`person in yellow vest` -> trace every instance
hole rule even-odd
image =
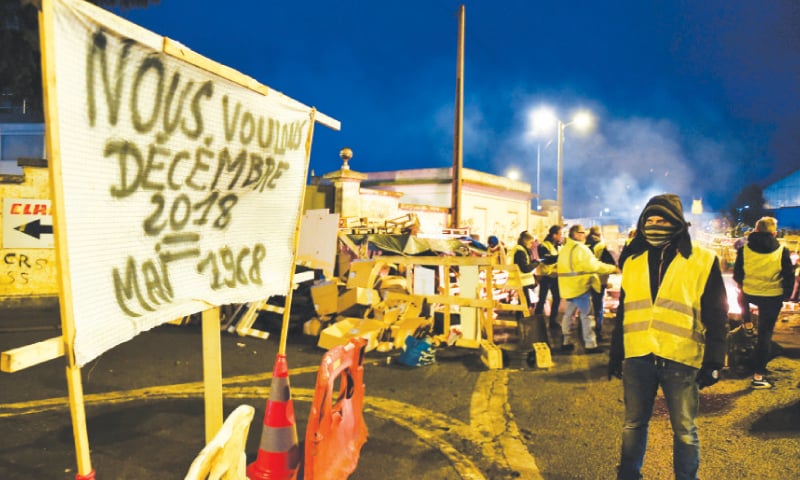
[[[574,314],[578,311],[583,337],[585,352],[591,354],[604,352],[597,344],[596,335],[594,328],[595,320],[591,312],[590,291],[600,291],[600,281],[599,274],[609,274],[618,272],[616,266],[605,264],[598,260],[586,244],[586,230],[582,225],[577,224],[570,227],[568,237],[563,248],[559,253],[557,268],[559,290],[562,297],[566,299],[566,305],[561,324],[563,338],[561,350],[567,352],[575,349],[570,339]]]
[[[558,312],[560,308],[561,298],[558,286],[557,267],[558,255],[562,240],[562,228],[559,226],[551,226],[545,239],[538,246],[537,251],[540,263],[537,269],[536,275],[539,281],[539,298],[535,310],[536,316],[543,316],[546,301],[549,292],[551,296],[551,302],[549,318],[549,325],[551,329],[556,329],[560,330],[560,326],[557,320]]]
[[[534,271],[540,262],[532,257],[532,249],[536,241],[532,234],[527,231],[522,231],[519,236],[516,245],[509,250],[507,256],[508,262],[517,265],[519,271],[524,294],[530,309],[537,300],[535,293],[536,282]],[[542,316],[523,317],[522,312],[517,311],[516,316],[520,335],[519,342],[521,346],[529,346],[537,342],[544,342],[550,345],[544,320]],[[528,358],[535,358],[535,354],[528,352]]]
[[[492,235],[488,237],[488,242],[487,255],[494,258],[495,263],[505,265],[506,263],[506,248],[503,242],[499,240],[498,236]]]
[[[600,276],[600,287],[599,291],[591,290],[590,294],[595,320],[595,331],[598,343],[602,341],[602,330],[604,318],[604,299],[609,277],[606,273]],[[600,226],[594,225],[589,230],[586,240],[586,244],[597,259],[606,264],[612,265],[616,267],[616,261],[607,248],[605,243],[602,238]]]
[[[532,259],[531,254],[531,249],[534,243],[534,236],[527,231],[522,231],[519,236],[516,245],[509,250],[507,257],[509,262],[517,265],[520,273],[521,282],[529,307],[533,304],[535,298],[534,291],[536,284],[535,278],[533,273],[539,263],[537,260]]]
[[[700,460],[699,438],[695,421],[699,404],[699,390],[717,383],[725,359],[726,347],[728,302],[718,259],[712,251],[691,242],[680,198],[673,194],[661,194],[650,199],[639,217],[636,236],[627,249],[628,256],[623,265],[620,299],[609,358],[608,378],[617,377],[623,380],[625,412],[617,479],[641,479],[641,471],[647,444],[648,428],[659,386],[662,390],[673,430],[673,460],[674,478],[678,480],[696,480]]]
[[[751,385],[753,389],[766,389],[774,386],[766,376],[774,327],[785,298],[787,300],[791,297],[795,279],[790,252],[777,241],[777,220],[772,217],[763,217],[756,222],[755,229],[747,238],[747,243],[738,249],[734,267],[733,277],[743,295],[743,309],[749,309],[749,303],[758,306],[758,323],[754,373]],[[753,328],[750,317],[744,317],[744,328]]]

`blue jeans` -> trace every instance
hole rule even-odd
[[[590,290],[590,294],[591,298],[593,311],[595,319],[595,330],[598,335],[602,333],[602,329],[604,318],[604,307],[605,287],[603,287],[599,293],[594,291],[595,290]]]
[[[641,357],[627,358],[624,363],[623,376],[625,411],[620,464],[618,468],[618,480],[640,479],[647,442],[649,421],[651,417],[658,387],[661,386],[669,413],[673,434],[673,467],[676,480],[696,480],[700,454],[698,434],[695,419],[697,414],[699,401],[699,389],[695,380],[698,369],[652,355]]]
[[[591,314],[591,307],[590,292],[589,291],[577,297],[566,300],[566,305],[562,323],[563,345],[569,344],[570,333],[572,328],[573,317],[577,309],[580,318],[583,338],[585,348],[597,348],[596,336],[594,328],[594,318]]]

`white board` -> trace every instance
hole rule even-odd
[[[293,266],[294,233],[303,195],[312,120],[312,109],[271,89],[265,95],[162,52],[164,38],[80,0],[54,1],[55,89],[58,127],[52,171],[60,173],[65,205],[55,205],[66,221],[65,237],[71,289],[76,332],[74,350],[80,367],[108,349],[162,323],[221,304],[249,302],[288,292],[290,270]]]

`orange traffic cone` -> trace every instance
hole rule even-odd
[[[294,479],[299,465],[299,447],[295,421],[295,414],[292,402],[288,374],[288,366],[285,354],[278,353],[276,360],[270,390],[270,397],[267,402],[260,445],[256,461],[249,465],[246,472],[248,479],[253,480]]]

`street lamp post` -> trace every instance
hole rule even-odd
[[[536,210],[539,211],[540,209],[540,199],[541,195],[540,184],[540,175],[541,153],[541,144],[537,142],[537,160],[536,183]]]
[[[558,221],[558,226],[563,226],[563,159],[562,161],[563,153],[564,130],[566,125],[560,120],[558,120],[557,125],[557,199]]]
[[[572,121],[566,123],[558,119],[557,124],[557,199],[558,221],[559,225],[563,225],[563,154],[564,132],[567,126],[575,125],[582,129],[589,127],[592,121],[590,114],[586,112],[581,112],[574,116]]]
[[[559,224],[563,224],[563,154],[564,132],[565,128],[573,124],[582,129],[590,126],[592,122],[591,114],[587,112],[579,112],[568,122],[564,122],[557,118],[552,109],[545,107],[540,107],[529,113],[529,121],[532,127],[530,132],[534,135],[541,134],[544,129],[550,127],[555,123],[557,127],[557,194],[557,216]],[[539,181],[540,173],[541,145],[537,145],[537,210],[539,205],[540,187]],[[550,141],[545,147],[549,146]]]

